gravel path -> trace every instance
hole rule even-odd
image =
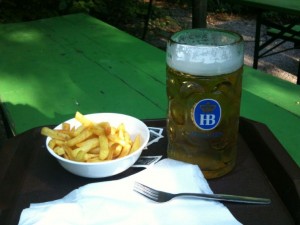
[[[300,50],[290,50],[282,53],[267,57],[259,59],[258,69],[262,70],[268,73],[293,83],[296,83],[296,76],[299,62]],[[254,45],[255,37],[254,39],[255,31],[255,19],[248,20],[242,19],[241,20],[218,22],[215,24],[210,26],[232,30],[238,32],[243,36],[245,43],[245,55],[244,60],[246,65],[252,66],[253,62]],[[293,47],[293,43],[289,42],[283,43],[283,45],[276,49],[276,51],[291,48]],[[262,32],[261,40],[267,40],[268,38],[265,27],[263,27]],[[276,41],[272,46],[278,43],[280,41]]]
[[[164,17],[153,19],[150,23],[149,30],[145,40],[151,44],[160,48],[165,49],[167,39],[169,38],[171,34],[182,29],[186,29],[191,28],[191,15],[190,10],[176,7],[169,6],[168,9],[164,9]],[[219,28],[231,30],[238,32],[243,36],[245,43],[245,59],[244,57],[245,64],[252,67],[253,59],[256,21],[254,16],[250,16],[242,17],[234,15],[216,14],[210,14],[209,12],[207,19],[207,26],[211,28]],[[291,50],[271,56],[259,59],[258,69],[293,83],[296,83],[296,76],[299,64],[300,52],[299,50]],[[292,48],[294,44],[290,42],[283,43],[283,45],[276,49],[276,51],[285,49]],[[261,36],[261,40],[267,40],[266,27],[262,26]],[[279,40],[273,44],[273,45],[277,44]]]

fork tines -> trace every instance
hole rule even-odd
[[[135,182],[134,187],[134,189],[133,190],[146,197],[155,201],[158,199],[158,193],[157,191],[142,184],[137,182]]]

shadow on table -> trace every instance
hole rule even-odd
[[[49,116],[41,112],[37,109],[29,105],[25,104],[13,104],[9,102],[1,102],[0,107],[0,111],[1,115],[0,118],[3,122],[3,126],[0,126],[0,131],[1,137],[5,138],[10,138],[14,136],[36,127],[41,126],[55,125],[74,116],[74,112],[70,113],[66,112],[64,115],[54,112],[54,115]],[[33,118],[29,121],[24,119],[25,118]],[[51,112],[51,110],[48,111]],[[1,144],[1,139],[0,142]]]

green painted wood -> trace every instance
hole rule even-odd
[[[269,102],[299,117],[300,117],[300,86],[267,74],[259,70],[256,70],[250,67],[246,66],[244,67],[243,86],[243,90],[247,91],[252,94]]]
[[[300,150],[299,152],[300,144],[300,86],[277,78],[264,73],[247,66],[245,66],[244,69],[241,114],[245,117],[254,119],[267,125],[281,143],[284,146],[295,161],[300,165]]]
[[[166,118],[167,102],[165,86],[165,52],[150,45],[94,18],[83,14],[66,16],[23,23],[0,25],[0,47],[1,51],[0,70],[0,99],[9,123],[16,135],[34,127],[52,124],[57,124],[73,116],[77,110],[83,113],[110,112],[116,112],[128,114],[142,119],[151,118]],[[243,82],[243,91],[241,111],[242,116],[261,122],[267,125],[299,165],[300,161],[299,149],[300,143],[300,86],[286,82],[249,67],[245,66]]]
[[[258,8],[269,11],[273,11],[282,13],[286,13],[290,14],[299,15],[300,9],[300,1],[298,0],[234,0],[235,3],[250,6],[256,8]]]
[[[246,90],[244,90],[242,94],[242,100],[241,113],[244,117],[253,119],[256,121],[263,123],[268,126],[268,127],[285,148],[290,155],[300,167],[300,153],[299,149],[300,143],[300,117],[287,111],[279,106],[271,103],[263,98],[261,98],[254,94]]]
[[[76,110],[86,113],[103,112],[111,111],[129,114],[140,118],[165,117],[166,113],[166,96],[161,94],[165,92],[165,67],[161,62],[165,61],[165,57],[162,51],[147,44],[98,20],[82,14],[18,24],[9,24],[1,25],[0,34],[1,39],[0,44],[1,52],[6,59],[0,61],[1,75],[0,89],[1,99],[5,106],[5,110],[12,121],[12,126],[16,134],[38,125],[57,123],[72,116]]]

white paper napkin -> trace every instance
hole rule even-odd
[[[185,163],[169,159],[164,159],[153,166],[136,174],[120,180],[88,184],[73,191],[61,199],[49,202],[35,204],[31,204],[29,208],[23,210],[20,218],[19,225],[30,225],[34,224],[43,225],[97,225],[101,224],[110,225],[116,224],[121,225],[179,225],[183,224],[192,225],[225,225],[240,225],[227,208],[220,202],[187,198],[177,198],[165,203],[157,203],[152,201],[133,191],[134,182],[136,181],[157,189],[174,193],[179,192],[213,193],[198,166]]]

